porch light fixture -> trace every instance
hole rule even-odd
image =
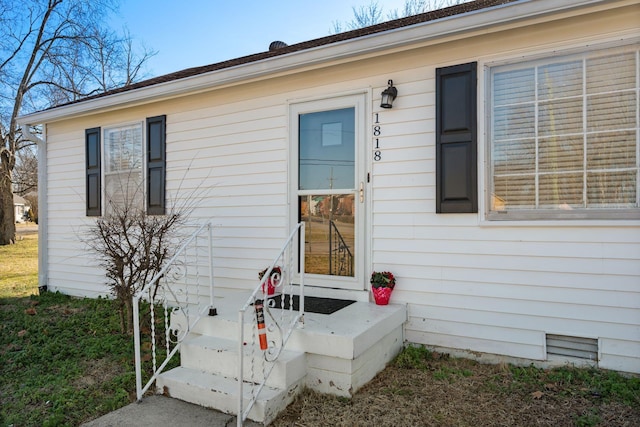
[[[382,92],[381,97],[381,107],[389,109],[392,108],[393,101],[397,96],[397,89],[393,85],[393,81],[388,79],[388,87]]]

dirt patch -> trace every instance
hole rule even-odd
[[[48,313],[53,315],[54,314],[60,315],[69,316],[84,312],[87,309],[83,306],[79,307],[71,307],[67,305],[52,305],[47,308]]]
[[[86,389],[110,380],[124,373],[125,371],[121,365],[107,358],[101,358],[83,361],[81,366],[83,374],[72,382],[72,386],[78,389]]]
[[[444,358],[427,362],[421,369],[409,369],[391,365],[355,394],[352,399],[324,395],[306,390],[272,425],[277,427],[290,426],[439,426],[603,426],[640,426],[640,398],[637,394],[633,405],[605,398],[603,391],[581,382],[567,383],[566,376],[553,377],[548,371],[529,369],[524,380],[518,377],[518,370],[504,365],[485,365],[465,359]]]

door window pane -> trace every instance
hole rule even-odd
[[[299,201],[301,221],[305,221],[305,273],[354,277],[355,236],[355,202],[353,194],[325,195],[314,195],[300,196]]]
[[[299,190],[340,189],[355,189],[354,159],[355,153],[355,108],[350,108],[302,114],[299,117]]]

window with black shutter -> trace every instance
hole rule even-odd
[[[101,137],[100,139],[101,129],[99,128],[86,129],[85,133],[86,165],[86,216],[101,216]]]
[[[165,137],[166,117],[165,115],[147,118],[147,213],[151,215],[163,215],[165,212],[165,171],[166,167],[165,156]]]
[[[477,179],[477,122],[476,118],[477,92],[477,62],[436,69],[436,213],[474,213],[478,212]]]
[[[102,129],[98,127],[86,130],[86,216],[102,216],[102,197],[105,201],[105,214],[110,214],[113,208],[124,207],[142,210],[146,199],[146,212],[150,215],[163,215],[165,211],[165,184],[166,172],[165,139],[166,115],[146,118],[146,143],[143,144],[143,123],[139,122]],[[142,162],[146,155],[146,165]],[[104,156],[104,166],[102,161]]]

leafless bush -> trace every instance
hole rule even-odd
[[[190,211],[189,207],[173,208],[165,215],[147,215],[144,210],[129,203],[122,205],[112,203],[104,216],[97,219],[89,228],[85,242],[91,250],[99,256],[100,264],[105,270],[108,285],[117,302],[120,313],[122,333],[133,333],[132,297],[138,292],[161,270],[165,262],[173,256],[179,244],[178,229],[187,222]]]

